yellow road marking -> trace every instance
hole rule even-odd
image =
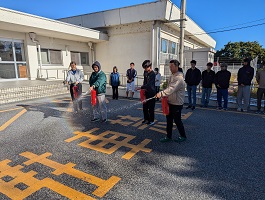
[[[121,157],[128,160],[132,158],[135,154],[141,151],[148,153],[149,153],[153,150],[149,149],[144,146],[151,142],[151,140],[150,139],[146,139],[141,142],[141,143],[137,145],[132,144],[128,143],[136,137],[130,135],[112,131],[106,131],[98,135],[92,134],[95,131],[99,130],[99,128],[95,128],[86,132],[74,132],[75,136],[64,141],[67,142],[71,142],[80,138],[85,137],[89,139],[85,141],[80,143],[79,145],[83,147],[87,148],[107,154],[111,154],[118,150],[121,147],[127,147],[131,149],[131,150]],[[104,147],[109,144],[113,145],[109,148]],[[95,144],[92,143],[96,141],[99,141],[99,143]],[[118,138],[122,138],[121,140],[117,140]],[[106,136],[110,136],[111,137],[106,137]]]
[[[13,117],[10,119],[5,123],[1,126],[0,127],[0,131],[3,131],[4,130],[16,120],[22,115],[26,112],[28,111],[25,109],[24,109],[21,111]]]
[[[23,172],[24,166],[20,165],[12,166],[8,165],[13,161],[9,160],[0,161],[0,193],[4,194],[8,197],[12,199],[16,199],[21,200],[26,198],[35,192],[45,187],[57,193],[70,199],[86,199],[90,200],[94,199],[94,198],[61,183],[48,177],[41,180],[33,177],[39,173],[33,170],[27,172]],[[55,170],[52,173],[53,175],[58,176],[64,174],[66,174],[97,186],[97,189],[91,193],[101,198],[121,180],[118,176],[112,176],[106,180],[102,179],[74,168],[72,168],[76,165],[72,163],[62,164],[49,159],[48,157],[52,155],[51,153],[47,152],[41,155],[37,155],[33,153],[29,152],[25,152],[20,154],[22,156],[30,160],[24,162],[23,164],[28,166],[32,164],[38,163],[51,168]],[[26,184],[27,189],[21,190],[15,186],[20,183]],[[2,178],[8,176],[13,179],[7,182]]]
[[[14,109],[2,110],[1,109],[0,113],[5,112],[7,112],[15,110],[24,109],[22,108],[12,108]]]

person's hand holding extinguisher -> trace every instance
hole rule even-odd
[[[156,94],[156,98],[159,98],[157,99],[161,98],[161,92],[160,92]]]
[[[94,86],[91,86],[90,89],[91,92],[94,88]]]

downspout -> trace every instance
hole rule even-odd
[[[153,65],[154,63],[154,59],[155,61],[154,56],[154,33],[155,35],[154,31],[155,33],[154,26],[156,22],[154,21],[152,25],[152,36],[151,49],[152,61],[151,61]]]
[[[36,44],[38,50],[39,64],[40,78],[42,78],[42,64],[41,53],[41,49],[39,41],[35,39],[36,37],[36,33],[32,32],[31,33],[30,31],[29,36],[32,42]]]
[[[88,42],[88,46],[89,46],[92,58],[92,65],[94,62],[94,52],[93,43],[92,42]]]
[[[161,31],[160,24],[159,25],[157,28],[157,52],[156,50],[157,53],[156,58],[157,66],[159,69],[160,71],[160,36],[161,32],[159,31]]]

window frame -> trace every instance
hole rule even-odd
[[[62,50],[55,49],[41,48],[40,52],[41,50],[41,52],[45,50],[46,52],[47,50],[47,54],[48,58],[47,56],[48,59],[48,63],[43,63],[42,54],[41,57],[41,61],[42,63],[40,64],[45,65],[50,65],[61,66],[63,65],[63,61]],[[58,64],[52,63],[51,58],[51,52],[49,51],[59,51],[60,53],[60,59],[61,63],[56,63]],[[38,52],[38,49],[37,50]],[[39,54],[38,55],[39,57]]]

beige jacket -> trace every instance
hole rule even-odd
[[[259,88],[265,89],[265,69],[262,69],[258,71],[256,75],[256,79],[259,85]]]
[[[178,72],[174,74],[173,74],[169,77],[168,84],[167,88],[161,92],[161,95],[164,96],[168,96],[168,103],[174,105],[183,105],[184,103],[185,91],[185,87],[184,76],[182,72]]]

